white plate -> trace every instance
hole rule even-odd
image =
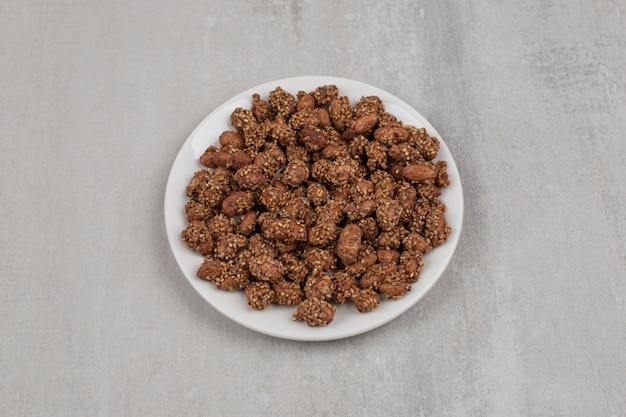
[[[166,187],[164,212],[167,236],[174,256],[181,270],[191,285],[210,305],[232,320],[252,330],[275,337],[305,341],[320,341],[344,338],[360,334],[376,328],[399,316],[419,301],[432,287],[443,273],[452,257],[458,243],[463,219],[463,193],[458,170],[448,148],[442,138],[425,118],[408,104],[391,94],[378,88],[364,83],[342,78],[319,76],[303,76],[272,81],[252,88],[239,94],[218,107],[199,124],[182,146],[173,164]],[[441,198],[447,206],[446,219],[453,230],[446,242],[424,256],[425,264],[419,279],[404,297],[393,301],[383,300],[375,311],[360,314],[351,303],[339,305],[334,319],[329,325],[322,327],[310,327],[303,321],[291,321],[295,307],[272,305],[268,310],[256,311],[249,308],[243,292],[226,292],[217,290],[215,284],[197,279],[196,274],[203,257],[187,249],[179,234],[187,225],[184,209],[187,200],[185,190],[194,173],[204,167],[197,160],[209,145],[218,143],[218,137],[224,130],[233,130],[229,123],[231,113],[237,107],[250,108],[252,94],[257,93],[266,98],[271,90],[279,86],[294,95],[299,91],[313,91],[316,87],[331,84],[338,86],[340,95],[349,96],[352,105],[363,96],[378,95],[388,111],[404,123],[426,128],[430,135],[435,136],[440,140],[441,146],[437,159],[448,161],[447,169],[451,185],[443,189]]]

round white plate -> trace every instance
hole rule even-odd
[[[173,164],[166,187],[164,209],[166,232],[173,254],[181,270],[193,288],[212,306],[225,316],[245,327],[264,334],[285,339],[308,341],[320,341],[344,338],[360,334],[376,328],[399,316],[419,301],[432,287],[443,273],[452,257],[459,240],[463,218],[463,197],[460,177],[451,153],[442,138],[425,118],[408,104],[388,92],[364,83],[342,78],[322,76],[303,76],[272,81],[252,88],[239,94],[218,107],[199,124],[182,146]],[[311,91],[320,86],[333,84],[339,88],[339,94],[348,96],[352,105],[363,96],[378,95],[388,111],[405,124],[426,128],[429,134],[438,138],[442,144],[437,159],[446,160],[451,185],[443,189],[441,198],[447,206],[446,219],[453,230],[446,242],[424,256],[424,266],[419,279],[403,298],[392,301],[382,299],[378,309],[367,313],[359,313],[351,303],[339,305],[334,319],[329,325],[321,327],[310,327],[303,321],[291,321],[295,307],[272,305],[268,310],[256,311],[250,308],[242,291],[232,293],[217,290],[214,284],[197,278],[196,273],[203,259],[201,255],[191,251],[186,247],[180,236],[181,231],[187,226],[184,209],[187,200],[185,190],[194,173],[204,168],[197,160],[209,145],[217,144],[219,135],[224,131],[233,129],[229,122],[231,114],[236,107],[250,108],[252,94],[257,93],[267,99],[269,92],[279,86],[294,95],[299,91]]]

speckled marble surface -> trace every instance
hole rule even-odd
[[[626,78],[626,1],[451,2],[223,1],[3,1],[0,5],[0,266],[0,414],[7,416],[142,415],[293,416],[626,416]],[[343,76],[379,86],[412,104],[435,126],[453,152],[465,186],[465,221],[459,247],[447,271],[429,294],[403,316],[372,332],[340,341],[314,343],[292,342],[261,335],[235,324],[206,304],[185,281],[171,254],[163,227],[163,197],[168,173],[179,147],[201,119],[224,100],[256,84],[285,77],[312,74]]]

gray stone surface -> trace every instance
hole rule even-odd
[[[0,414],[7,416],[169,416],[173,415],[254,416],[296,415],[301,416],[626,416],[626,39],[626,1],[400,1],[396,2],[280,1],[4,1],[0,3],[0,280]],[[192,290],[178,269],[165,238],[162,207],[166,180],[175,154],[195,125],[222,101],[256,84],[289,76],[310,74],[345,76],[379,86],[408,101],[432,122],[452,150],[463,179],[466,207],[463,234],[450,267],[430,293],[405,315],[372,332],[335,342],[301,343],[276,339],[249,331],[217,313]]]

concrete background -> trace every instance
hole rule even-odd
[[[472,1],[212,1],[37,1],[5,0],[0,3],[0,217],[0,413],[4,416],[280,416],[626,416],[626,47],[626,1],[563,0],[514,2]],[[178,149],[199,121],[224,100],[257,84],[293,75],[339,75],[376,85],[406,100],[428,118],[449,145],[464,180],[465,221],[459,247],[448,269],[430,293],[405,315],[372,332],[335,342],[299,343],[263,336],[231,322],[203,301],[186,282],[170,253],[163,226],[163,198],[168,173]]]

